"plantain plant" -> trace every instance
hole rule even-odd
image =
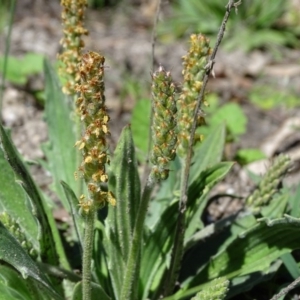
[[[110,117],[105,104],[105,57],[95,52],[82,53],[83,48],[82,35],[88,33],[83,25],[86,0],[62,0],[64,28],[63,52],[60,56],[61,72],[65,79],[63,89],[56,72],[48,61],[44,62],[46,85],[46,103],[45,112],[49,130],[49,142],[43,146],[47,161],[42,164],[53,176],[53,189],[72,218],[69,233],[80,254],[76,259],[63,243],[51,211],[54,205],[39,188],[32,178],[26,164],[12,143],[7,130],[0,126],[1,147],[0,152],[0,212],[0,292],[4,299],[115,299],[119,300],[148,299],[224,299],[240,293],[263,281],[276,272],[284,261],[281,257],[300,247],[299,220],[293,216],[283,215],[288,212],[289,192],[278,190],[278,185],[289,167],[289,158],[282,156],[278,157],[255,191],[245,199],[245,210],[206,226],[201,218],[210,200],[209,195],[214,186],[224,178],[234,163],[222,161],[225,138],[225,125],[214,126],[204,139],[198,130],[204,122],[205,88],[230,12],[241,3],[230,0],[226,7],[217,45],[212,49],[207,38],[199,33],[191,35],[189,49],[183,59],[183,79],[181,91],[177,90],[170,73],[161,66],[152,75],[152,138],[149,156],[150,165],[145,182],[141,181],[130,124],[124,127],[114,153],[109,152],[108,142]],[[82,267],[79,273],[74,271],[74,265]]]

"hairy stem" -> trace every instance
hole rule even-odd
[[[96,211],[92,207],[85,217],[85,226],[84,243],[82,269],[82,299],[85,300],[90,300],[91,298],[91,284],[92,276],[91,267],[93,247],[94,233],[95,215]]]
[[[300,281],[300,277],[299,277],[296,279],[289,285],[285,288],[279,293],[273,296],[270,300],[278,300],[282,297],[288,294],[288,292],[297,287],[298,284],[299,286]]]
[[[193,122],[190,135],[188,151],[184,162],[181,186],[181,192],[179,204],[179,212],[177,221],[174,241],[174,245],[172,250],[170,266],[166,280],[164,290],[164,296],[170,295],[174,288],[178,275],[181,259],[182,261],[185,227],[185,212],[187,207],[188,193],[188,184],[190,168],[192,156],[194,139],[197,126],[197,115],[203,101],[205,90],[209,76],[213,68],[215,57],[223,37],[228,19],[232,8],[238,9],[237,8],[241,1],[230,0],[226,6],[226,11],[220,28],[218,33],[216,45],[214,47],[211,55],[209,58],[206,68],[206,73],[203,80],[203,84],[198,97],[196,108],[195,107]]]
[[[154,72],[155,64],[155,48],[157,36],[157,27],[159,19],[159,16],[161,8],[161,0],[158,0],[156,11],[154,19],[152,32],[151,45],[151,62],[152,72]],[[142,180],[143,184],[145,182],[150,169],[148,164],[149,160],[149,156],[152,145],[152,137],[151,132],[152,134],[153,112],[153,104],[151,101],[150,121],[150,123],[148,135],[149,135],[148,142],[148,149],[147,153],[146,162],[144,169]]]
[[[143,234],[144,223],[147,211],[150,198],[155,182],[150,174],[145,185],[140,205],[138,210],[137,219],[134,227],[133,236],[128,258],[125,275],[124,282],[122,288],[121,296],[120,300],[126,300],[131,299],[131,295],[135,294],[133,290],[134,289],[133,284],[135,279],[138,275],[138,267],[139,263],[138,260],[140,252],[142,242]]]
[[[181,180],[181,184],[180,188],[181,192],[179,206],[179,213],[176,225],[174,242],[174,246],[172,252],[170,266],[166,279],[165,284],[164,291],[164,295],[170,295],[175,285],[178,275],[180,265],[183,254],[183,250],[185,227],[185,214],[187,198],[187,193],[184,188],[186,183],[185,180],[189,175],[189,165],[185,165],[186,161],[181,161],[183,162],[182,169]],[[190,154],[190,151],[187,153]]]

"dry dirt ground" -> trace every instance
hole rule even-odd
[[[281,59],[274,60],[270,53],[258,50],[247,54],[240,51],[226,53],[221,48],[216,60],[215,70],[215,78],[211,78],[208,90],[217,93],[223,102],[234,101],[240,104],[248,118],[248,128],[238,145],[234,145],[234,149],[242,147],[254,147],[262,149],[269,157],[282,152],[290,153],[295,160],[293,173],[289,177],[290,184],[298,182],[298,171],[300,132],[294,128],[300,126],[299,109],[295,108],[288,110],[284,106],[270,111],[263,111],[250,104],[248,98],[251,88],[258,82],[272,82],[286,89],[294,90],[300,96],[300,74],[299,51],[283,49]],[[120,97],[123,81],[128,74],[140,79],[144,85],[150,87],[151,74],[151,32],[155,10],[152,5],[141,4],[137,0],[135,5],[123,5],[115,8],[98,11],[88,11],[87,24],[90,34],[85,40],[87,50],[101,51],[106,58],[108,68],[106,72],[107,79],[106,88],[107,104],[111,112],[112,140],[116,141],[122,127],[130,121],[130,113],[137,99],[127,96],[121,104]],[[16,12],[12,32],[10,54],[20,56],[28,52],[43,53],[53,61],[60,50],[59,41],[61,37],[60,4],[58,0],[49,1],[41,0],[23,0],[17,2]],[[44,157],[39,145],[47,140],[47,128],[43,120],[43,111],[29,91],[38,87],[43,87],[43,80],[41,76],[29,79],[26,87],[19,87],[6,82],[3,103],[3,119],[6,126],[12,128],[12,137],[18,149],[27,159],[36,160]],[[181,58],[187,49],[186,40],[164,43],[158,40],[156,46],[155,62],[171,70],[176,81],[180,82]],[[224,182],[218,186],[218,193],[231,192],[245,194],[250,190],[249,181],[237,166]],[[211,213],[223,214],[240,206],[230,199],[224,199],[211,208]],[[46,188],[51,181],[50,175],[35,166],[32,172],[42,188]],[[166,4],[162,10],[160,22],[167,16],[169,9]],[[253,168],[260,174],[267,164],[265,160],[262,164]],[[0,43],[0,52],[4,51],[4,32],[2,32]]]

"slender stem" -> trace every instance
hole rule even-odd
[[[197,115],[203,100],[204,95],[209,76],[213,68],[215,57],[218,49],[223,38],[229,16],[232,8],[238,9],[237,8],[241,1],[234,2],[234,0],[230,0],[226,6],[226,11],[220,28],[218,33],[216,45],[215,45],[210,57],[209,57],[205,75],[203,79],[203,84],[198,97],[196,108],[195,107],[193,122],[191,130],[188,149],[183,168],[181,187],[181,194],[179,204],[179,212],[177,220],[173,249],[172,250],[170,267],[166,279],[164,290],[164,296],[170,295],[174,289],[178,274],[183,253],[184,244],[185,222],[185,212],[187,207],[188,191],[188,184],[190,168],[192,158],[194,138],[197,126]]]
[[[16,1],[17,0],[12,0],[10,3],[10,17],[8,22],[9,26],[8,27],[8,31],[5,44],[5,56],[2,73],[2,77],[0,89],[0,123],[2,120],[2,116],[1,111],[2,113],[3,96],[5,83],[6,72],[7,70],[8,56],[10,48],[10,42],[12,29],[12,25],[14,16]]]
[[[151,43],[152,49],[151,53],[152,67],[152,71],[154,71],[155,65],[155,49],[157,37],[157,27],[159,19],[159,16],[161,8],[161,0],[158,0],[156,11],[154,19],[152,34],[152,39]]]
[[[120,300],[126,300],[130,299],[130,295],[135,294],[133,290],[133,284],[135,279],[138,275],[138,268],[137,268],[139,264],[138,259],[142,242],[143,235],[144,223],[147,211],[150,198],[155,182],[150,174],[145,185],[140,205],[138,210],[137,219],[134,228],[132,241],[129,253],[123,285]]]
[[[91,267],[93,247],[94,233],[95,216],[96,212],[93,206],[92,206],[90,210],[87,214],[85,218],[85,226],[84,241],[82,269],[82,299],[85,300],[90,300],[91,298],[91,284],[92,276]]]
[[[180,187],[181,193],[179,205],[179,214],[177,220],[175,231],[174,244],[172,251],[170,266],[165,282],[164,295],[169,295],[171,294],[178,276],[179,269],[181,261],[183,254],[183,250],[185,227],[185,213],[186,208],[187,196],[185,190],[185,180],[189,175],[189,165],[186,164],[186,161],[182,161],[183,165],[182,164],[181,185]]]
[[[154,19],[153,26],[151,42],[151,59],[152,63],[151,64],[152,68],[152,72],[154,72],[155,64],[155,50],[157,35],[157,27],[159,19],[159,16],[161,8],[161,0],[158,0],[156,11]],[[147,153],[146,162],[143,173],[142,181],[143,183],[145,182],[150,169],[148,164],[150,151],[152,146],[152,138],[151,134],[152,134],[153,113],[153,106],[151,101],[150,121],[148,144],[148,148]]]
[[[299,277],[295,280],[289,285],[285,288],[279,293],[275,295],[270,299],[273,300],[278,300],[282,297],[288,294],[288,292],[295,288],[298,284],[299,286],[300,281],[300,277]]]

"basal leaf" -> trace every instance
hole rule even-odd
[[[160,216],[158,221],[154,227],[154,228],[149,229],[144,239],[144,243],[142,259],[141,266],[141,272],[140,276],[143,288],[143,295],[142,299],[147,299],[150,289],[154,292],[162,281],[162,276],[165,269],[167,265],[168,256],[170,253],[173,242],[173,234],[176,223],[177,217],[178,205],[178,201],[173,201],[173,203],[168,206]]]
[[[15,148],[11,142],[1,124],[0,125],[0,134],[2,146],[5,154],[5,157],[14,171],[22,187],[29,197],[34,211],[34,215],[39,223],[40,227],[39,237],[40,243],[41,258],[43,262],[54,265],[59,265],[59,255],[61,264],[66,268],[70,268],[69,267],[54,220],[49,208],[42,198],[41,194],[30,175],[30,174],[19,156]]]
[[[188,207],[186,215],[186,227],[185,240],[189,239],[195,232],[196,230],[201,228],[202,226],[200,219],[203,212],[207,204],[207,196],[214,186],[219,182],[227,175],[234,163],[232,162],[221,162],[209,168],[202,172],[197,180],[195,180],[194,184],[189,187],[188,194],[189,195],[188,202]]]
[[[73,221],[73,222],[79,243],[80,241],[81,246],[83,245],[82,240],[83,242],[83,220],[81,216],[79,216],[78,211],[78,199],[72,190],[66,182],[61,181],[61,184],[64,190],[66,198],[69,203],[69,208]]]
[[[14,220],[20,225],[28,239],[31,241],[35,249],[39,249],[38,236],[38,227],[36,221],[33,216],[33,210],[25,192],[16,181],[15,175],[11,167],[4,157],[4,154],[0,147],[0,180],[1,184],[0,191],[0,213],[7,212],[13,220]]]
[[[143,161],[145,160],[148,149],[149,138],[150,119],[151,105],[151,101],[148,99],[144,99],[139,101],[138,101],[132,113],[131,123],[132,127],[132,131],[134,139],[135,144],[138,149],[137,153],[139,158]]]
[[[206,267],[189,282],[186,288],[191,288],[200,284],[211,280],[218,277],[223,276],[229,279],[239,276],[250,274],[254,272],[263,272],[267,270],[274,261],[284,254],[300,248],[300,220],[286,215],[285,217],[273,220],[263,219],[255,225],[252,229],[248,230],[241,234],[225,249],[212,258]],[[180,291],[177,295],[179,297]]]
[[[179,279],[183,286],[187,285],[189,281],[193,279],[196,274],[200,273],[203,268],[207,265],[211,258],[227,248],[238,236],[241,233],[257,224],[255,217],[249,212],[240,212],[240,213],[233,215],[209,225],[195,233],[190,239],[186,240],[185,247],[185,255]]]
[[[223,153],[225,141],[225,129],[224,124],[219,124],[213,128],[211,132],[203,142],[200,147],[196,149],[193,157],[190,175],[189,185],[193,185],[200,175],[206,168],[211,167],[217,163],[221,161]]]
[[[0,295],[4,298],[2,299],[6,299],[10,300],[11,299],[30,300],[32,299],[32,295],[30,293],[26,284],[26,281],[23,279],[21,274],[14,269],[8,265],[4,264],[0,265]]]
[[[167,180],[161,182],[158,192],[155,194],[155,198],[149,203],[149,208],[147,213],[146,222],[147,226],[152,229],[159,220],[161,215],[170,204],[175,198],[176,191],[179,191],[180,181],[180,161],[177,157],[175,160],[170,163],[170,169],[169,176]]]
[[[109,207],[109,213],[106,221],[108,228],[109,244],[110,250],[106,250],[110,253],[109,257],[111,260],[111,276],[115,279],[115,283],[117,287],[116,291],[120,291],[123,279],[122,275],[123,269],[127,261],[132,239],[132,234],[135,223],[138,208],[140,201],[140,183],[135,154],[135,150],[130,128],[129,126],[124,128],[114,154],[111,165],[111,170],[109,178],[109,189],[113,191],[117,200],[116,207]],[[114,264],[112,260],[116,260]]]
[[[74,172],[78,169],[79,165],[77,161],[76,150],[74,146],[76,141],[75,130],[75,120],[71,120],[71,112],[72,114],[70,99],[62,93],[60,84],[56,74],[49,62],[45,59],[44,68],[45,70],[46,84],[45,88],[46,92],[46,100],[45,107],[47,126],[48,124],[49,142],[44,146],[44,150],[48,159],[48,166],[54,180],[54,188],[65,208],[69,211],[69,205],[66,199],[60,182],[61,180],[67,183],[75,193],[78,193],[78,184],[74,178]]]
[[[0,222],[0,259],[4,261],[15,268],[21,273],[24,279],[31,277],[44,286],[51,295],[53,297],[56,299],[62,299],[51,287],[47,279],[43,273],[39,269],[36,264],[19,244],[15,239]]]

